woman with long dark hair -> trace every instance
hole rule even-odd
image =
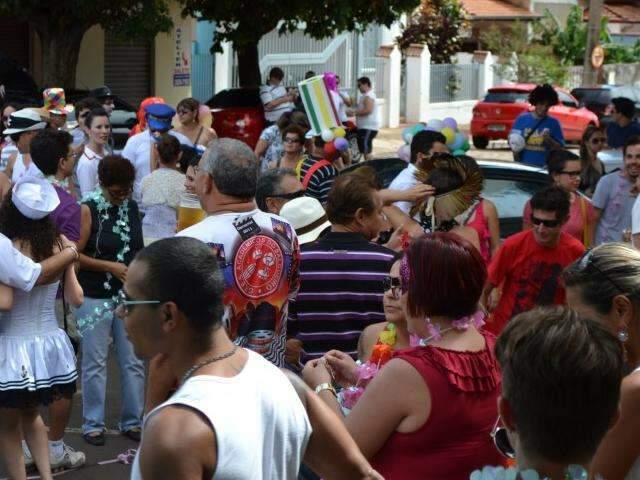
[[[217,138],[216,131],[203,123],[204,119],[200,118],[201,112],[201,105],[199,101],[194,98],[185,98],[179,102],[176,108],[179,124],[174,130],[182,134],[187,137],[194,147],[201,146],[206,147],[213,139]]]
[[[606,173],[603,162],[597,158],[597,153],[603,150],[606,146],[607,140],[605,127],[590,125],[586,129],[582,137],[580,148],[581,172],[579,189],[589,197],[593,196],[597,184],[602,176]]]
[[[75,392],[77,375],[74,351],[66,333],[59,328],[55,314],[55,301],[61,277],[52,284],[36,286],[28,293],[15,289],[12,309],[0,317],[0,435],[0,451],[11,479],[26,479],[25,466],[21,440],[24,436],[42,479],[51,479],[50,455],[46,429],[38,410],[40,406],[47,405],[62,397],[71,398]],[[39,262],[61,251],[63,247],[57,228],[48,216],[59,204],[58,194],[45,179],[26,177],[19,181],[0,206],[0,232],[11,240],[15,248],[35,262]],[[72,264],[64,272],[64,296],[69,303],[78,306],[83,302],[83,292],[77,280]]]
[[[76,172],[80,189],[79,196],[80,200],[95,190],[98,185],[98,166],[101,160],[107,153],[107,149],[111,128],[109,117],[104,109],[96,109],[89,112],[84,121],[84,129],[88,139],[81,156],[78,161]]]

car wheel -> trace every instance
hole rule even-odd
[[[473,145],[478,149],[486,149],[489,143],[489,140],[485,137],[480,137],[474,136],[472,140],[473,140]]]

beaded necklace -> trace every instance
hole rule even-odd
[[[117,217],[112,228],[113,233],[119,235],[123,245],[116,255],[117,262],[124,263],[124,256],[130,249],[129,202],[127,201],[118,206]],[[96,252],[99,252],[99,243],[101,234],[103,230],[103,223],[110,219],[109,211],[114,205],[109,202],[104,196],[102,190],[99,186],[97,189],[85,196],[84,202],[94,201],[96,205],[98,224],[96,239],[95,244],[96,248]],[[96,306],[90,314],[77,320],[79,330],[93,327],[98,322],[115,309],[115,305],[119,296],[119,290],[112,295],[110,299],[103,302],[101,306]],[[103,288],[108,291],[112,290],[111,280],[113,279],[113,275],[107,271]]]
[[[535,470],[529,469],[521,471],[514,467],[508,467],[510,468],[486,466],[481,470],[477,470],[471,473],[469,480],[552,480],[548,477],[542,476]],[[582,465],[569,465],[565,470],[562,480],[588,480],[589,476],[588,472]],[[595,480],[603,480],[599,474],[594,477]]]

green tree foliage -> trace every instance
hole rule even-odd
[[[481,35],[481,40],[483,47],[500,57],[501,62],[494,67],[497,73],[502,79],[526,83],[545,83],[562,84],[566,75],[566,70],[559,64],[551,46],[532,41],[526,23],[515,22],[508,26],[501,28],[493,26]]]
[[[212,51],[220,51],[223,42],[232,42],[238,56],[239,78],[241,86],[254,86],[260,83],[258,51],[258,43],[263,36],[277,27],[281,33],[294,31],[302,25],[305,33],[313,38],[319,39],[333,36],[341,31],[363,31],[371,22],[388,26],[404,12],[412,10],[419,4],[419,0],[332,0],[328,1],[304,0],[182,0],[185,6],[183,13],[204,20],[216,21],[217,30],[212,47]]]
[[[27,21],[37,34],[40,40],[43,57],[44,86],[75,87],[76,70],[81,43],[85,33],[94,25],[99,25],[123,38],[152,38],[160,31],[169,31],[172,25],[166,0],[138,0],[134,3],[130,0],[0,0],[0,15]]]
[[[411,16],[409,24],[405,27],[402,34],[397,40],[401,49],[407,48],[412,44],[426,44],[431,52],[432,63],[450,63],[452,56],[461,50],[462,44],[461,30],[468,26],[466,14],[458,0],[423,0],[419,9]]]

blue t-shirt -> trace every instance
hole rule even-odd
[[[633,121],[625,127],[620,127],[617,123],[613,122],[608,125],[606,130],[607,136],[607,143],[612,149],[623,148],[629,138],[636,135],[640,135],[640,123]]]
[[[543,132],[548,129],[551,137],[560,144],[564,146],[564,139],[560,123],[554,118],[547,116],[541,121],[530,112],[525,112],[518,116],[513,125],[511,132],[518,134],[525,138],[529,136],[525,147],[521,154],[520,161],[525,164],[540,167],[546,167],[547,150],[543,144]],[[537,129],[530,136],[528,135],[534,127]]]

